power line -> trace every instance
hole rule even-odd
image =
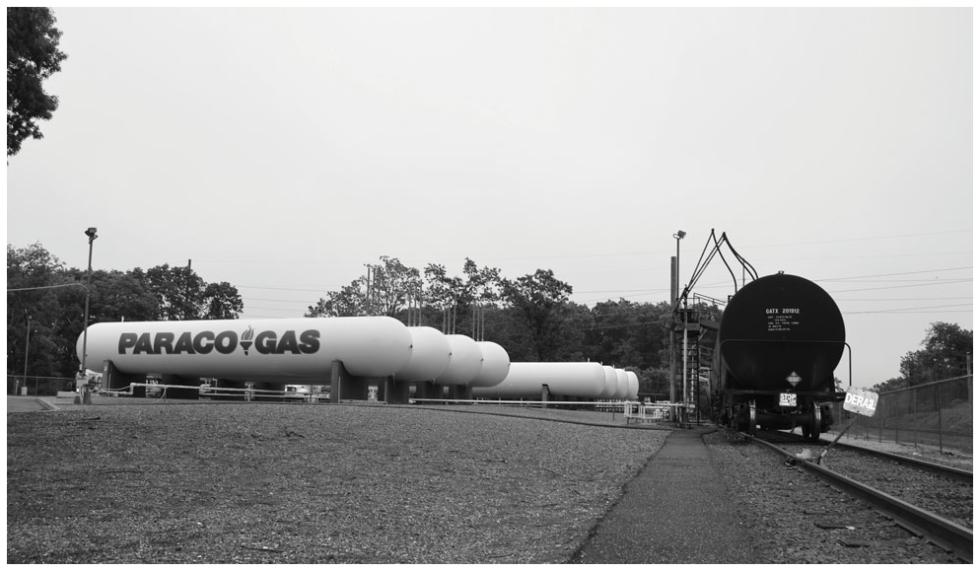
[[[260,286],[254,286],[243,285],[235,287],[239,289],[257,289],[268,290],[287,291],[310,292],[317,292],[324,293],[330,290],[330,288],[320,288],[316,289],[298,288],[272,287]]]
[[[877,274],[853,276],[848,277],[830,278],[822,278],[815,281],[832,281],[847,280],[864,278],[885,277],[907,275],[948,271],[972,270],[974,266],[959,266],[961,267],[943,268],[936,269],[884,274]]]
[[[882,302],[905,301],[916,301],[939,300],[956,300],[973,299],[973,296],[932,296],[928,297],[891,298],[836,298],[835,301],[839,303],[848,302],[855,302],[859,303],[868,302]]]
[[[45,286],[30,287],[24,288],[11,288],[7,289],[7,292],[13,292],[33,290],[50,289],[54,288],[69,287],[77,286],[78,287],[87,288],[84,284],[76,282],[61,284],[57,285]]]
[[[876,310],[849,312],[841,312],[847,315],[872,314],[891,313],[895,314],[918,313],[931,313],[931,311],[919,311],[922,310],[946,310],[958,312],[971,312],[972,314],[972,304],[949,304],[947,305],[910,307],[904,308],[896,308]],[[959,309],[953,310],[949,308],[960,308],[963,307],[969,307],[970,309]]]
[[[948,285],[973,282],[971,277],[967,279],[961,279],[937,281],[926,283],[922,283],[901,285],[866,288],[843,290],[838,290],[832,293],[844,293],[866,291],[872,291],[890,289],[897,289],[917,287],[926,287],[936,285]]]

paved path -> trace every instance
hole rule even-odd
[[[40,401],[38,397],[34,396],[19,396],[7,395],[7,412],[33,412],[47,410],[47,409]]]
[[[711,463],[708,450],[701,437],[707,431],[703,429],[675,431],[637,477],[627,484],[624,495],[600,523],[593,534],[573,560],[577,563],[637,564],[662,563],[752,563],[753,558],[747,534],[720,478],[717,467]]]

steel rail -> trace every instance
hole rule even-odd
[[[821,477],[849,494],[865,501],[887,513],[904,527],[928,539],[937,545],[952,552],[966,561],[972,563],[973,543],[971,530],[926,510],[920,508],[812,462],[798,458],[792,453],[776,445],[745,433],[740,434],[754,442],[767,446]]]
[[[879,450],[855,444],[845,443],[838,441],[834,446],[871,454],[877,456],[894,460],[898,462],[914,466],[964,481],[973,481],[973,472],[969,470],[941,464],[907,456],[900,454]],[[829,440],[822,439],[817,443],[830,444]]]
[[[885,458],[964,481],[973,482],[973,471],[941,464],[896,453],[876,449],[856,444],[838,441],[832,446],[842,448]],[[816,445],[830,445],[832,441],[822,438],[817,441],[807,440],[794,433],[781,432],[787,436],[796,437],[800,440],[794,440],[793,443]]]
[[[895,453],[841,441],[833,442],[824,438],[817,440],[808,440],[793,432],[787,432],[779,431],[780,434],[786,437],[785,444],[800,444],[814,446],[824,446],[831,445],[831,447],[841,448],[880,457],[939,474],[958,480],[969,482],[973,482],[973,471],[959,468]]]

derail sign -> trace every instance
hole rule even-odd
[[[844,410],[867,416],[873,416],[875,411],[878,399],[878,394],[874,392],[857,389],[852,389],[847,392],[843,406]]]

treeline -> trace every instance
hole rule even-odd
[[[80,368],[75,351],[76,340],[83,329],[86,288],[90,291],[89,322],[236,318],[244,308],[237,288],[226,282],[208,283],[188,267],[172,267],[166,264],[146,269],[137,268],[127,271],[93,271],[90,285],[86,286],[87,270],[69,268],[38,243],[18,250],[7,244],[7,374],[24,374],[26,355],[28,376],[71,377]]]
[[[540,270],[512,279],[503,276],[498,268],[482,267],[467,257],[459,275],[452,275],[443,265],[429,264],[422,270],[404,265],[398,258],[382,256],[379,264],[369,266],[366,272],[338,290],[328,292],[307,310],[306,316],[388,315],[409,324],[430,326],[447,333],[457,333],[496,342],[506,349],[512,361],[593,361],[633,370],[639,375],[641,393],[669,394],[667,339],[671,315],[670,306],[666,301],[656,305],[625,300],[600,302],[591,308],[569,301],[574,287],[555,276],[552,270]]]
[[[594,361],[636,371],[640,380],[640,392],[665,399],[669,392],[668,334],[671,324],[671,306],[666,301],[657,304],[607,300],[590,307],[569,301],[574,288],[547,269],[511,279],[503,276],[498,268],[481,267],[467,257],[459,275],[452,275],[443,265],[429,264],[422,270],[406,266],[395,257],[381,256],[380,262],[339,290],[328,292],[307,309],[306,317],[331,316],[388,315],[410,325],[427,325],[448,333],[459,333],[501,344],[513,361]],[[7,375],[23,375],[26,355],[28,376],[71,377],[79,367],[74,347],[84,320],[86,270],[67,267],[38,243],[19,250],[8,245],[7,282]],[[94,271],[91,277],[89,322],[238,318],[245,307],[236,287],[227,282],[207,283],[189,267],[161,265],[146,269]],[[900,359],[900,376],[874,386],[880,392],[967,374],[972,356],[972,331],[939,321],[930,328],[920,350],[909,352]]]
[[[973,332],[962,328],[958,325],[942,322],[934,322],[931,326],[922,342],[922,349],[908,352],[900,359],[899,376],[875,385],[873,390],[880,392],[901,389],[940,380],[972,374],[972,362]]]
[[[451,275],[444,266],[431,264],[420,270],[403,265],[397,258],[382,256],[368,271],[338,291],[329,291],[309,308],[305,316],[389,315],[411,325],[425,325],[499,343],[507,350],[512,361],[594,361],[634,370],[640,379],[640,392],[666,396],[668,389],[666,333],[670,322],[670,304],[637,303],[625,300],[600,302],[591,308],[569,301],[573,287],[557,278],[551,270],[540,270],[514,279],[504,278],[498,268],[481,267],[467,258],[459,275]],[[85,269],[69,268],[38,243],[19,250],[8,245],[7,288],[7,375],[23,375],[26,354],[28,376],[71,377],[79,367],[74,345],[83,327],[86,277]],[[162,265],[147,269],[92,271],[89,322],[238,318],[245,307],[236,287],[226,282],[207,283],[189,267]],[[25,353],[28,325],[30,348]]]

